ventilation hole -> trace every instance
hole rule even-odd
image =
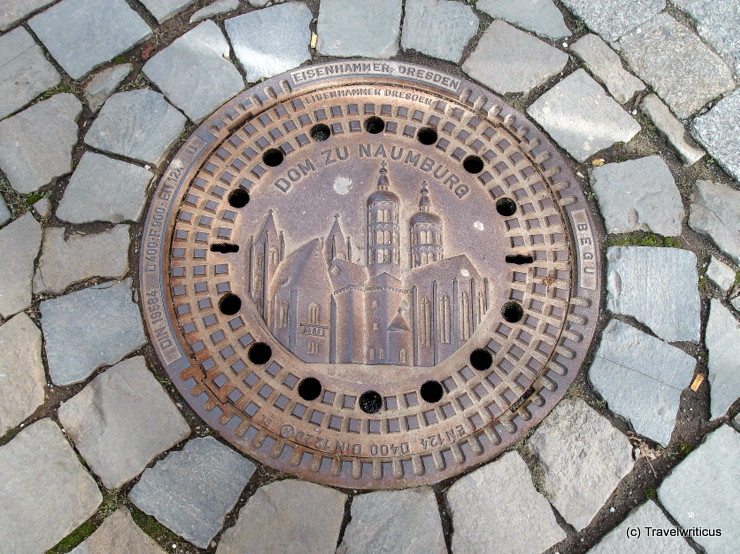
[[[309,376],[301,381],[298,387],[298,393],[302,399],[309,401],[314,400],[319,397],[322,389],[320,381],[317,379]]]
[[[211,244],[210,249],[212,252],[225,253],[235,253],[239,251],[239,245],[227,243],[217,243],[215,244]]]
[[[517,209],[517,205],[512,199],[508,198],[500,198],[496,203],[496,209],[499,214],[503,216],[510,216],[514,214]]]
[[[242,188],[238,188],[231,192],[228,198],[228,201],[231,206],[237,208],[241,208],[247,205],[250,200],[250,196],[247,190]]]
[[[255,364],[260,365],[267,363],[270,359],[272,355],[272,351],[270,346],[261,342],[259,342],[252,345],[248,352],[248,357],[251,362]]]
[[[507,263],[511,263],[519,265],[529,264],[534,262],[533,256],[529,255],[508,255],[504,258]]]
[[[474,369],[481,371],[486,370],[490,368],[493,362],[493,358],[491,354],[488,350],[484,349],[476,349],[471,353],[470,358],[470,363]]]
[[[311,128],[310,132],[310,136],[316,141],[320,142],[325,141],[329,139],[331,135],[331,130],[329,126],[325,124],[316,124]]]
[[[284,156],[282,152],[279,149],[274,148],[266,150],[262,157],[263,161],[267,166],[274,167],[278,166],[283,162]]]
[[[439,401],[442,397],[444,393],[443,386],[437,381],[431,380],[424,383],[421,387],[420,392],[422,399],[429,403],[435,403]]]
[[[463,162],[463,167],[467,172],[472,174],[476,174],[482,171],[484,166],[483,160],[478,156],[472,155],[465,158]]]
[[[508,322],[515,323],[521,320],[523,316],[523,309],[521,305],[515,302],[507,302],[503,307],[501,312],[504,318]]]
[[[365,128],[369,133],[374,134],[378,134],[382,132],[385,127],[385,123],[383,119],[376,116],[372,116],[365,121]]]
[[[418,130],[417,138],[419,142],[425,145],[431,145],[436,143],[438,139],[437,131],[433,128],[429,127],[425,127]]]
[[[242,304],[241,300],[238,295],[232,294],[227,294],[219,301],[219,308],[222,313],[226,315],[233,315],[237,313],[240,309]]]
[[[359,404],[362,411],[369,414],[373,414],[379,411],[382,405],[382,397],[377,391],[366,391],[359,397]]]

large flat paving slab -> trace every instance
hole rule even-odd
[[[108,489],[116,489],[140,473],[153,458],[187,437],[190,432],[189,426],[159,383],[147,368],[143,357],[139,356],[116,364],[95,378],[80,392],[59,407],[59,417],[69,436],[88,464]]]
[[[719,56],[712,51],[692,30],[682,25],[668,14],[659,14],[618,41],[621,51],[636,74],[653,87],[655,91],[671,108],[676,115],[682,118],[687,118],[713,99],[734,88],[734,82],[731,71]]]
[[[233,47],[235,55],[246,74],[247,81],[253,82],[279,74],[300,65],[311,57],[309,46],[311,38],[310,24],[313,16],[309,8],[302,2],[290,2],[231,18],[225,21],[226,31]]]
[[[709,236],[715,244],[732,258],[736,263],[740,264],[740,191],[724,184],[709,181],[697,180],[691,199],[689,221],[689,226],[695,230]]]
[[[404,50],[412,49],[426,55],[454,62],[459,61],[468,42],[478,32],[479,20],[470,6],[457,2],[445,0],[406,0],[401,44]]]
[[[711,387],[711,418],[714,419],[725,414],[729,408],[740,396],[740,324],[728,309],[722,305],[720,301],[712,299],[710,303],[710,311],[706,331],[706,344],[709,355],[708,362],[708,377]]]
[[[592,173],[592,187],[597,196],[601,212],[604,217],[608,233],[623,233],[635,231],[648,231],[668,236],[680,236],[682,229],[682,222],[685,215],[682,201],[670,169],[659,155],[652,156],[616,163],[611,163],[595,168]]]
[[[10,429],[15,427],[31,415],[44,402],[45,396],[46,379],[41,354],[41,332],[33,321],[24,313],[20,313],[0,326],[0,437]]]
[[[22,431],[11,441],[0,448],[0,481],[2,485],[2,501],[0,505],[0,539],[4,552],[11,554],[27,554],[31,552],[43,552],[52,547],[95,513],[102,500],[102,496],[94,480],[85,470],[59,428],[51,419],[46,418],[35,423]]]
[[[202,23],[176,40],[169,46],[150,59],[143,67],[144,74],[165,94],[169,101],[182,110],[192,120],[198,122],[244,88],[244,82],[239,72],[228,59],[230,47],[222,32],[214,22],[209,20]]]
[[[599,151],[620,142],[629,142],[640,130],[640,124],[619,106],[620,105],[607,95],[602,87],[582,69],[578,69],[540,97],[527,109],[527,113],[563,148],[577,160],[582,162]]]
[[[669,443],[678,412],[682,390],[689,386],[697,360],[682,351],[623,322],[612,320],[603,332],[600,344],[589,370],[589,377],[595,389],[607,402],[610,410],[626,418],[633,426],[636,432],[664,445]]]
[[[496,18],[502,19],[517,26],[548,38],[555,39],[566,37],[571,35],[570,31],[566,25],[562,14],[551,0],[477,0],[476,8]]]
[[[698,274],[696,268],[696,255],[691,251],[674,248],[657,248],[637,246],[611,247],[607,249],[607,309],[615,313],[631,316],[647,326],[659,337],[668,342],[685,341],[698,342],[700,338],[700,299],[698,289]]]
[[[720,554],[735,551],[738,507],[737,492],[740,488],[740,434],[728,425],[722,425],[708,436],[703,443],[687,456],[664,480],[657,491],[658,499],[676,521],[683,529],[702,528],[709,530],[721,530],[721,536],[715,532],[710,536],[698,535],[691,537],[710,554]]]
[[[663,10],[666,5],[666,0],[563,0],[563,4],[572,12],[583,20],[589,28],[600,35],[607,41],[612,42]]]
[[[122,507],[111,514],[96,531],[70,552],[70,554],[163,554],[166,552],[158,544],[138,527],[126,508]]]
[[[336,490],[299,480],[282,480],[259,488],[240,511],[236,524],[224,532],[216,550],[217,554],[261,554],[267,552],[280,552],[286,554],[334,552],[341,527],[347,497]]]
[[[566,534],[558,524],[548,501],[534,487],[528,467],[517,452],[508,452],[495,461],[459,479],[447,492],[447,500],[451,510],[454,532],[452,539],[452,548],[454,552],[486,553],[501,552],[539,553],[566,538]]]
[[[568,60],[568,55],[556,48],[500,20],[495,20],[480,38],[478,45],[463,65],[463,70],[472,77],[500,94],[516,92],[527,92],[546,81],[563,70]]]
[[[33,273],[33,264],[38,253],[41,241],[41,227],[31,213],[27,213],[4,227],[0,231],[0,259],[4,260],[0,266],[0,316],[7,318],[31,306],[32,296],[31,282]]]
[[[337,550],[337,554],[363,554],[369,552],[391,552],[401,549],[407,552],[418,552],[443,554],[447,551],[435,494],[429,487],[395,491],[379,491],[357,496],[352,500],[350,522],[346,529],[342,543]]]
[[[144,20],[123,0],[108,0],[103,3],[96,0],[64,0],[32,18],[29,22],[31,28],[61,67],[74,79],[80,79],[95,67],[117,56],[151,35],[151,30]]]
[[[0,119],[16,111],[32,100],[41,93],[59,83],[62,77],[45,57],[41,49],[26,30],[22,28],[17,28],[0,37]]]
[[[14,24],[33,12],[46,6],[54,2],[56,0],[6,0],[3,4],[3,8],[0,12],[0,31],[5,31]]]
[[[317,27],[318,40],[317,49],[319,53],[331,56],[356,56],[389,58],[398,52],[402,6],[402,0],[376,0],[371,3],[360,0],[323,0],[320,5]]]
[[[697,20],[697,30],[701,37],[707,42],[724,58],[727,63],[736,73],[740,73],[740,36],[737,31],[740,26],[740,12],[736,2],[730,1],[704,0],[673,0],[674,5],[688,13]]]
[[[740,179],[740,139],[736,131],[740,125],[740,90],[721,100],[708,112],[696,118],[693,123],[692,134],[710,153],[723,168],[736,179]]]
[[[609,423],[607,419],[588,406],[582,399],[566,398],[559,403],[534,433],[527,444],[533,455],[537,458],[541,468],[543,488],[550,495],[551,501],[560,514],[578,531],[586,527],[607,500],[621,480],[631,471],[633,466],[632,447],[626,437]]]
[[[82,105],[72,94],[62,93],[38,103],[15,115],[0,122],[0,167],[7,177],[12,187],[21,194],[30,193],[46,185],[54,178],[70,172],[72,164],[72,150],[78,139],[78,127],[76,121],[82,110]]]
[[[254,464],[238,453],[220,443],[211,436],[190,440],[181,451],[172,452],[153,467],[146,470],[129,495],[131,500],[138,508],[155,517],[164,525],[197,546],[205,549],[222,527],[227,513],[232,510],[255,469]]]
[[[40,303],[41,320],[51,381],[56,385],[67,385],[83,381],[98,367],[117,363],[127,354],[146,343],[139,310],[132,299],[131,278],[119,282],[103,283],[56,298],[44,301]]]

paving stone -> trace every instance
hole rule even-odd
[[[145,472],[130,493],[130,498],[138,508],[155,517],[164,525],[197,546],[206,548],[214,536],[221,530],[226,516],[233,508],[255,469],[253,463],[211,437],[191,439],[182,450],[170,453],[167,457]]]
[[[235,10],[239,7],[239,0],[217,0],[200,9],[193,14],[188,22],[193,23]]]
[[[90,235],[73,234],[66,241],[64,237],[66,231],[62,228],[47,228],[44,234],[43,249],[34,280],[33,287],[35,295],[44,292],[60,293],[73,283],[95,277],[122,278],[128,271],[129,226],[119,225],[109,230],[101,233]]]
[[[712,257],[706,273],[707,277],[713,281],[721,289],[725,292],[729,292],[735,281],[736,277],[736,272],[731,267],[713,256]]]
[[[659,248],[636,246],[607,248],[608,269],[607,274],[607,309],[614,313],[631,316],[647,326],[659,337],[668,342],[684,341],[699,342],[700,322],[700,303],[695,254],[691,251],[674,248]]]
[[[51,381],[56,385],[67,385],[83,381],[98,367],[117,363],[122,357],[146,342],[137,305],[132,301],[131,278],[122,282],[100,284],[53,299],[41,301],[42,326]]]
[[[41,355],[41,332],[30,318],[24,313],[20,313],[0,326],[0,436],[10,429],[15,427],[31,415],[44,402],[46,381]]]
[[[652,156],[616,163],[610,163],[594,169],[592,173],[593,182],[592,187],[596,194],[606,225],[608,233],[622,233],[634,231],[648,231],[668,236],[680,236],[682,228],[682,221],[685,214],[683,204],[673,177],[667,165],[659,155]]]
[[[568,60],[567,54],[524,32],[519,30],[500,20],[495,20],[481,37],[477,46],[462,66],[464,71],[477,80],[501,94],[512,92],[527,92],[562,71]]]
[[[53,96],[47,100],[38,103],[0,123],[0,167],[4,172],[13,188],[21,194],[28,194],[47,184],[54,178],[69,172],[72,164],[72,149],[78,139],[78,128],[76,121],[82,109],[82,104],[71,94],[66,93]]]
[[[592,73],[596,75],[606,86],[610,94],[621,104],[628,102],[636,92],[646,89],[644,83],[624,69],[620,58],[601,38],[594,34],[588,34],[573,44],[571,48],[584,62]]]
[[[692,195],[688,225],[698,232],[707,234],[721,249],[732,257],[736,263],[740,264],[740,191],[723,184],[700,180],[696,182],[696,189]]]
[[[353,499],[351,509],[351,520],[345,532],[343,542],[337,550],[337,554],[356,554],[402,551],[406,552],[443,553],[447,552],[437,503],[434,492],[428,487],[397,491],[379,491],[357,496]]]
[[[311,32],[309,28],[313,16],[309,8],[302,2],[292,2],[254,11],[225,21],[226,31],[233,46],[235,54],[246,73],[247,81],[254,82],[262,78],[268,78],[298,66],[311,58],[309,47]]]
[[[740,294],[739,294],[731,298],[730,302],[731,304],[735,309],[736,310],[740,311]]]
[[[641,105],[642,111],[648,115],[662,135],[666,137],[682,159],[686,165],[692,165],[701,159],[705,154],[703,150],[690,144],[686,138],[686,131],[682,123],[673,115],[668,107],[655,94],[651,94],[644,98]]]
[[[69,553],[72,554],[113,554],[117,553],[126,554],[164,554],[164,550],[151,538],[138,527],[126,508],[120,508],[109,516],[97,530]]]
[[[320,5],[317,27],[318,40],[317,49],[319,53],[332,56],[360,56],[382,58],[389,58],[397,54],[398,50],[399,31],[402,12],[402,0],[375,0],[371,3],[363,0],[323,0]]]
[[[52,547],[95,513],[102,500],[102,496],[93,479],[85,470],[59,428],[52,420],[47,418],[30,425],[7,444],[0,448],[0,481],[2,485],[2,501],[0,505],[0,541],[5,552],[21,554],[32,552],[43,552]]]
[[[86,86],[84,94],[86,102],[92,111],[96,112],[116,89],[119,85],[128,75],[133,68],[132,64],[126,64],[116,65],[103,70],[95,75]]]
[[[608,534],[595,546],[590,550],[588,554],[643,554],[647,552],[669,552],[679,554],[694,554],[694,550],[690,547],[685,539],[679,536],[657,536],[646,533],[648,527],[668,531],[676,528],[653,501],[648,501],[631,511],[625,520]],[[629,529],[638,528],[641,532],[639,539],[631,537]]]
[[[152,163],[157,165],[164,159],[169,148],[179,137],[187,120],[180,112],[168,103],[161,94],[148,89],[143,89],[113,94],[106,102],[84,139],[85,143],[101,150]]]
[[[549,503],[535,488],[526,464],[516,452],[508,452],[495,461],[459,479],[447,492],[447,500],[450,507],[454,531],[452,538],[452,551],[457,552],[484,553],[497,552],[539,553],[566,538],[566,534],[557,523]]]
[[[80,79],[95,67],[111,59],[134,46],[151,35],[151,30],[141,17],[123,0],[108,0],[104,3],[97,0],[64,0],[30,19],[29,25],[54,58],[73,79]]]
[[[740,358],[740,324],[727,309],[716,299],[711,300],[709,319],[706,331],[706,345],[709,353],[708,362],[708,377],[711,388],[711,418],[715,419],[725,414],[730,406],[740,397],[740,366],[738,362]]]
[[[466,46],[471,38],[477,33],[479,22],[471,7],[462,3],[444,0],[406,0],[402,36],[402,46],[404,50],[412,49],[429,56],[454,62],[459,61]]]
[[[736,179],[740,180],[740,140],[736,131],[740,126],[740,90],[731,95],[721,100],[707,113],[696,118],[692,127],[692,134],[710,153],[723,168]]]
[[[712,99],[734,88],[734,82],[731,71],[718,55],[705,45],[693,31],[682,25],[667,14],[659,14],[619,40],[619,46],[628,63],[638,76],[651,85],[655,91],[671,108],[674,113],[682,118],[689,117]]]
[[[140,0],[142,4],[146,7],[149,12],[153,14],[159,23],[160,23],[170,18],[187,7],[193,4],[196,0]]]
[[[562,0],[564,5],[573,13],[582,19],[590,29],[602,36],[605,40],[612,42],[663,10],[666,4],[665,0]]]
[[[150,59],[143,67],[143,71],[164,93],[171,102],[185,112],[192,121],[200,121],[227,100],[231,98],[244,88],[244,82],[237,69],[228,61],[229,51],[229,44],[216,24],[209,20],[200,24]]]
[[[540,35],[553,39],[563,38],[572,35],[565,24],[563,16],[552,0],[478,0],[475,7],[495,18],[499,18]]]
[[[146,189],[153,176],[152,172],[138,166],[110,158],[101,154],[86,152],[82,157],[74,173],[71,178],[58,207],[56,214],[59,219],[73,223],[82,223],[94,221],[106,221],[117,223],[128,220],[135,221],[140,218],[146,198]]]
[[[31,305],[31,284],[33,273],[33,263],[38,253],[41,241],[41,227],[32,214],[27,213],[6,226],[0,229],[0,258],[2,262],[0,266],[0,316],[6,318],[27,308]]]
[[[596,390],[608,403],[609,409],[630,421],[636,432],[665,445],[669,444],[678,411],[682,391],[690,384],[697,360],[682,351],[623,322],[612,320],[602,334],[601,343],[589,370],[589,377]]]
[[[734,68],[736,73],[740,73],[740,37],[737,31],[740,26],[740,12],[736,3],[731,1],[703,0],[672,0],[676,6],[692,15],[697,21],[697,29],[701,37],[716,49],[729,65]]]
[[[606,94],[600,85],[589,76],[583,69],[579,69],[544,94],[528,108],[527,113],[535,119],[555,141],[581,163],[600,150],[607,148],[618,142],[629,142],[640,130],[640,125]]]
[[[52,208],[49,198],[43,197],[34,204],[33,203],[33,207],[39,215],[43,218],[47,218],[51,216]]]
[[[342,521],[347,496],[335,490],[299,480],[283,480],[261,487],[247,502],[240,512],[236,525],[224,532],[217,549],[217,554],[260,554],[266,552],[278,552],[286,554],[334,552]]]
[[[0,31],[4,31],[31,13],[54,2],[56,0],[5,0],[0,11]]]
[[[12,216],[10,210],[5,202],[4,198],[0,195],[0,227],[6,223],[11,220]]]
[[[0,118],[7,116],[25,105],[41,93],[59,83],[62,78],[54,67],[46,59],[41,49],[34,41],[30,34],[24,28],[18,28],[0,37]]]
[[[609,497],[622,478],[630,472],[633,466],[632,447],[627,438],[611,425],[608,420],[591,408],[582,400],[575,398],[567,398],[560,402],[534,433],[528,443],[530,451],[538,458],[543,474],[543,486],[557,510],[578,531],[587,526]]]
[[[658,499],[680,526],[686,529],[690,528],[719,529],[723,531],[721,536],[693,536],[694,540],[706,549],[709,554],[733,552],[737,547],[736,535],[738,506],[737,493],[740,488],[740,435],[728,425],[723,425],[711,433],[699,447],[688,455],[663,481],[658,490]]]
[[[69,436],[88,464],[108,489],[116,489],[140,473],[153,458],[187,437],[190,433],[189,426],[156,379],[148,370],[144,358],[139,356],[119,363],[96,377],[82,390],[59,408],[59,417]]]
[[[277,4],[287,1],[285,0],[247,0],[248,4],[254,7],[260,8],[265,7],[268,3],[273,4]]]

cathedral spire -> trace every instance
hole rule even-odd
[[[340,224],[340,214],[335,214],[333,224],[324,244],[324,250],[327,263],[329,264],[335,259],[345,260],[349,259],[348,244]]]
[[[389,180],[387,174],[388,172],[386,168],[388,163],[384,161],[381,164],[380,174],[378,180],[377,186],[379,191],[389,191]]]
[[[419,202],[419,211],[425,213],[429,213],[431,204],[429,197],[429,192],[427,188],[427,181],[422,181],[422,187],[420,192],[421,196]]]

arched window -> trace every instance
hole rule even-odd
[[[288,321],[289,317],[288,316],[289,312],[288,307],[288,302],[284,301],[280,304],[279,320],[279,324],[280,328],[286,328],[288,325]]]
[[[479,325],[486,311],[485,298],[483,292],[479,290],[477,297],[478,311],[478,316],[477,318]]]
[[[375,359],[375,349],[372,347],[370,347],[368,353],[369,361],[374,361]]]
[[[420,318],[421,320],[421,342],[423,346],[430,346],[431,344],[432,319],[431,314],[431,308],[429,300],[426,298],[422,298]]]
[[[440,334],[441,342],[448,345],[451,341],[451,332],[450,309],[450,303],[448,295],[443,295],[440,305]]]
[[[460,338],[463,340],[467,340],[471,334],[471,310],[469,296],[464,290],[461,295],[461,300],[460,317],[461,315]]]
[[[272,247],[274,248],[270,248],[269,253],[269,263],[273,265],[278,263],[279,261],[278,252],[277,248]]]
[[[405,349],[401,349],[399,355],[399,357],[400,363],[405,364],[407,361],[406,356],[406,351]]]
[[[380,348],[379,351],[379,358],[380,360],[384,360],[385,358],[385,353],[383,348]]]
[[[309,323],[314,325],[319,323],[320,317],[320,308],[317,304],[313,303],[309,305]]]

